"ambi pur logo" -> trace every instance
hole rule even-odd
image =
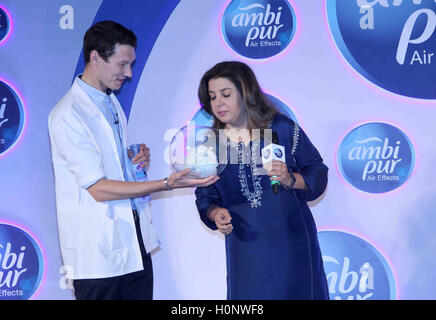
[[[436,87],[433,82],[436,71],[436,0],[326,0],[327,15],[331,32],[339,50],[348,63],[365,78],[376,85],[391,92],[408,97],[424,99],[436,99]]]
[[[11,86],[0,79],[0,157],[6,153],[9,149],[18,142],[23,130],[25,122],[25,114],[23,104],[17,93]]]
[[[228,45],[237,53],[245,57],[253,59],[264,59],[269,58],[278,54],[288,47],[294,37],[297,26],[295,13],[289,2],[285,0],[260,0],[256,1],[248,0],[233,0],[227,7],[222,17],[221,24],[222,33]]]
[[[360,190],[371,193],[382,193],[391,191],[399,187],[408,179],[414,168],[415,162],[415,155],[412,143],[408,137],[399,129],[389,124],[383,123],[375,122],[362,125],[354,129],[345,137],[340,146],[338,153],[338,165],[342,175],[351,185]]]
[[[326,273],[328,284],[330,299],[335,300],[392,300],[396,299],[396,290],[395,279],[391,267],[383,255],[371,244],[362,238],[350,233],[341,231],[319,231],[318,235],[321,251],[323,255],[324,268]]]
[[[31,298],[37,291],[43,279],[44,267],[44,263],[42,251],[40,247],[32,236],[26,231],[19,227],[10,224],[0,223],[0,300],[25,300]]]

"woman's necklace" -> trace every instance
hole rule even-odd
[[[238,175],[243,196],[247,199],[252,208],[256,208],[261,206],[261,201],[262,197],[263,189],[261,185],[261,175],[257,174],[256,169],[257,160],[257,156],[256,152],[252,152],[254,147],[256,151],[256,146],[249,144],[245,145],[241,142],[233,142],[229,140],[230,144],[232,148],[236,148],[238,152],[238,160],[239,170]],[[248,180],[251,178],[253,185],[254,189],[252,192],[249,187]],[[248,164],[247,158],[251,159]],[[247,178],[247,171],[249,176]],[[250,169],[248,170],[248,166]]]
[[[251,137],[250,130],[245,128],[240,129],[234,128],[226,128],[225,131],[226,136],[228,137],[231,142],[236,143],[242,142],[246,145],[248,145],[251,140]]]

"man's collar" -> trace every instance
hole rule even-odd
[[[102,91],[92,86],[81,79],[81,75],[80,74],[77,78],[77,82],[82,89],[93,99],[96,103],[103,104],[105,100],[109,98],[109,95],[113,92],[109,88],[106,92],[102,92]]]

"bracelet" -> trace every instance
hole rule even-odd
[[[287,190],[288,190],[292,189],[296,181],[296,175],[295,177],[294,173],[290,172],[290,184],[289,186],[283,185],[283,187]]]
[[[164,180],[165,185],[166,189],[167,190],[171,190],[171,186],[170,188],[168,181],[168,177],[165,177]]]

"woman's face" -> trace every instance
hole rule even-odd
[[[210,102],[213,114],[223,123],[225,123],[227,128],[247,128],[247,115],[243,100],[239,92],[234,84],[226,78],[215,78],[217,79],[212,79],[208,82]]]

